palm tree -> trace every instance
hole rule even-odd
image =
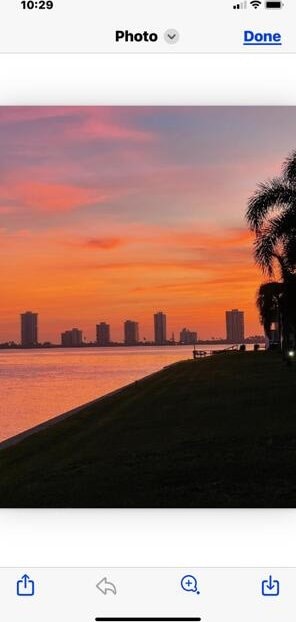
[[[280,342],[281,322],[281,298],[283,291],[283,284],[278,282],[268,282],[261,285],[258,291],[257,298],[257,305],[259,312],[261,324],[263,325],[265,333],[270,341],[272,338],[272,327],[273,323],[277,326],[278,338]]]
[[[288,349],[295,347],[296,337],[296,150],[287,159],[284,163],[281,176],[261,184],[249,200],[246,217],[251,230],[255,233],[254,255],[257,263],[265,274],[271,278],[279,275],[282,282],[282,291],[280,301],[282,325],[282,345],[284,354],[287,354]]]

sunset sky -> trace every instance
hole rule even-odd
[[[201,338],[225,336],[225,309],[238,308],[246,312],[246,335],[262,333],[255,306],[255,295],[262,278],[252,259],[252,239],[244,220],[247,199],[259,182],[279,174],[282,161],[296,146],[296,108],[112,107],[108,108],[34,107],[4,108],[0,109],[0,239],[1,274],[0,341],[19,340],[19,313],[28,310],[39,312],[39,340],[59,342],[61,331],[74,327],[82,328],[87,339],[95,339],[95,323],[106,321],[111,324],[111,335],[114,340],[122,340],[122,322],[127,319],[140,321],[140,338],[152,339],[153,335],[152,315],[160,310],[168,314],[168,335],[185,327],[196,330]]]

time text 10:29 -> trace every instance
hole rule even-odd
[[[51,0],[24,0],[20,2],[22,9],[27,10],[31,10],[35,9],[40,10],[50,10],[54,8],[54,2]]]

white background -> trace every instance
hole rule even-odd
[[[181,566],[186,567],[203,566],[283,566],[295,566],[296,554],[296,540],[295,536],[296,510],[1,510],[0,515],[1,555],[1,566],[20,566],[25,568],[35,566]]]
[[[0,55],[0,104],[13,105],[49,105],[53,104],[76,105],[82,104],[105,105],[137,104],[146,105],[189,105],[252,105],[296,105],[295,54],[263,54],[251,55],[182,55],[178,56],[162,55],[67,55]]]
[[[1,510],[0,518],[1,566],[164,566],[294,566],[296,558],[296,510],[162,510],[55,510]],[[295,57],[291,55],[260,55],[247,56],[157,55],[126,56],[88,55],[0,56],[0,105],[60,104],[107,105],[133,104],[196,105],[296,104]]]

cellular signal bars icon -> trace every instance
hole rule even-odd
[[[241,2],[235,5],[233,5],[233,9],[237,10],[238,9],[247,9],[247,1],[243,1],[245,2]]]

